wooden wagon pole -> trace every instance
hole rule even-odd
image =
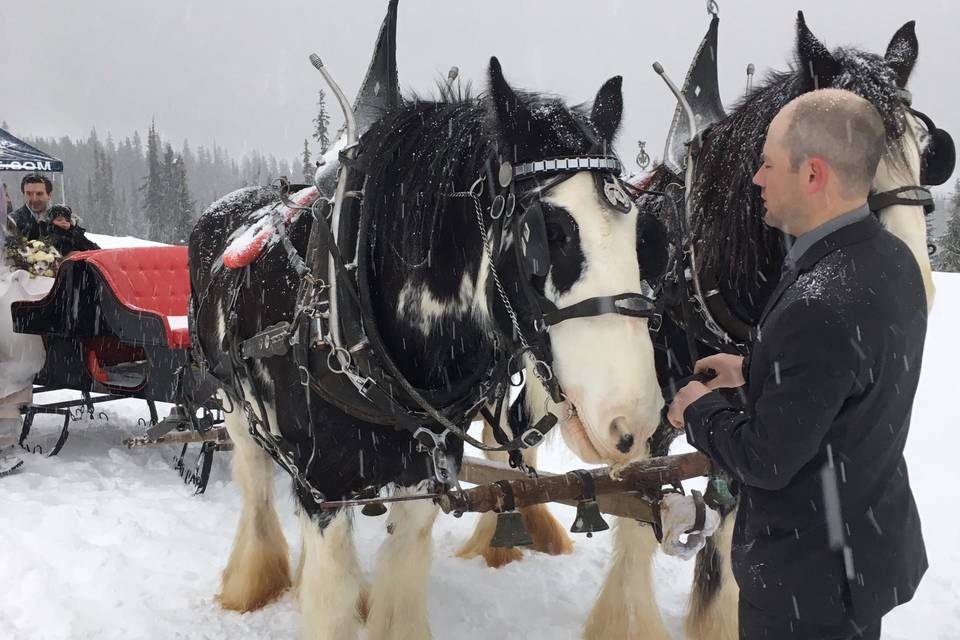
[[[223,451],[232,450],[233,444],[225,427],[216,427],[204,432],[200,432],[192,430],[180,431],[173,431],[153,439],[143,437],[131,438],[124,440],[124,444],[130,448],[147,445],[170,444],[184,444],[210,442],[215,442],[218,450]]]
[[[488,484],[503,479],[510,485],[517,508],[557,501],[574,507],[584,494],[583,481],[579,474],[587,474],[592,478],[600,510],[608,514],[650,522],[656,521],[652,504],[643,495],[641,491],[658,489],[664,485],[679,484],[682,480],[708,475],[711,469],[710,460],[698,452],[678,455],[659,457],[633,463],[618,470],[615,476],[611,474],[611,467],[555,475],[542,473],[535,479],[500,464],[465,458],[460,477],[462,481],[483,483],[473,489],[442,494],[435,499],[445,513],[486,512],[501,509],[506,498],[502,484]]]

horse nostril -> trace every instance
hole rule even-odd
[[[633,446],[634,442],[634,436],[631,434],[626,434],[621,437],[616,447],[620,452],[625,454],[628,453]]]

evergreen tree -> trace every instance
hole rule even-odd
[[[175,244],[184,245],[188,242],[195,220],[194,210],[195,204],[189,193],[186,162],[179,155],[174,161],[171,173],[173,193],[172,225],[169,241]]]
[[[329,130],[330,118],[326,107],[325,92],[320,88],[318,95],[317,110],[317,114],[313,121],[314,127],[313,138],[320,146],[320,154],[324,155],[329,148],[330,141],[329,136]]]
[[[146,234],[148,239],[157,240],[160,236],[164,218],[165,196],[165,183],[160,155],[160,139],[155,126],[155,122],[151,122],[147,140],[147,150],[146,154],[147,174],[141,189],[144,194],[143,208],[146,225]]]
[[[311,155],[310,152],[307,138],[304,142],[303,152],[300,161],[302,168],[303,177],[308,183],[312,183],[313,178],[312,171]]]
[[[933,268],[940,271],[953,272],[960,272],[960,180],[956,184],[951,202],[950,213],[946,232],[940,238],[938,244],[938,250],[934,257]]]

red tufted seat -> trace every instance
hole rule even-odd
[[[184,348],[190,345],[189,331],[186,320],[190,290],[187,247],[176,246],[111,249],[71,253],[67,261],[83,261],[97,268],[121,303],[133,311],[142,311],[160,316],[165,326],[168,345],[172,348]]]

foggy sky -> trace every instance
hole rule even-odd
[[[219,144],[236,157],[251,148],[293,161],[310,133],[317,89],[326,86],[307,60],[316,51],[350,98],[357,94],[386,5],[386,0],[317,1],[301,0],[167,0],[159,3],[136,0],[2,0],[0,12],[0,116],[16,135],[85,136],[93,126],[103,138],[109,130],[119,140],[138,129],[143,136],[153,117],[162,136],[178,148],[186,137],[193,146]],[[659,159],[675,102],[650,65],[658,59],[679,85],[709,21],[703,0],[646,1],[504,0],[401,0],[398,23],[398,64],[402,91],[433,95],[436,81],[456,64],[463,79],[485,89],[489,56],[497,55],[512,86],[557,93],[576,103],[591,100],[606,78],[624,75],[625,116],[616,148],[631,169],[639,138],[647,141],[651,154]],[[800,2],[720,0],[719,78],[725,104],[731,104],[744,92],[746,64],[754,62],[760,77],[768,69],[783,69],[792,57],[797,9],[803,9],[810,29],[829,46],[855,45],[882,54],[894,32],[907,20],[916,19],[921,54],[910,83],[915,105],[932,116],[939,126],[960,134],[958,71],[960,4],[952,0],[804,0]]]

